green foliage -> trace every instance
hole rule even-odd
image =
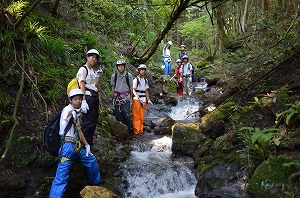
[[[29,4],[29,2],[28,1],[24,1],[20,0],[18,1],[14,1],[6,8],[6,12],[7,11],[13,16],[17,19],[21,17],[25,9]]]
[[[243,142],[243,148],[238,152],[240,153],[242,158],[247,162],[249,167],[255,167],[263,161],[270,157],[273,152],[272,148],[272,144],[279,146],[280,142],[276,137],[276,132],[280,131],[278,130],[280,129],[272,128],[267,128],[260,130],[259,128],[247,127],[241,127],[238,132],[237,135],[239,139]]]
[[[269,159],[258,166],[255,172],[249,181],[246,190],[249,197],[259,198],[262,197],[272,197],[272,192],[274,188],[278,188],[282,187],[283,192],[289,192],[290,187],[288,183],[288,177],[297,170],[294,166],[286,167],[284,164],[293,162],[296,159],[290,158],[283,156],[278,156]]]
[[[275,123],[278,124],[279,124],[279,123],[283,118],[284,120],[286,125],[290,125],[289,124],[292,118],[296,116],[296,115],[299,116],[300,105],[300,101],[295,101],[295,103],[293,104],[288,104],[285,106],[290,107],[288,109],[278,114],[276,114],[276,119]]]

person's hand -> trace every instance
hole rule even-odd
[[[154,105],[153,104],[151,100],[148,100],[148,104]]]
[[[87,145],[85,146],[86,150],[86,156],[90,155],[88,154],[94,155],[91,153],[90,146],[91,145]]]
[[[81,107],[81,111],[84,113],[88,113],[87,112],[89,109],[89,107],[85,99],[84,101],[83,99]]]

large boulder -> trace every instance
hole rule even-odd
[[[211,120],[213,121],[208,121],[201,125],[200,129],[203,134],[207,135],[211,138],[215,140],[216,138],[221,136],[225,134],[225,122],[222,120]]]
[[[110,191],[105,188],[98,186],[86,186],[80,193],[80,195],[84,198],[115,198],[117,197],[114,193]]]
[[[202,172],[199,177],[197,185],[196,184],[195,195],[198,197],[202,197],[204,198],[209,197],[232,198],[240,198],[244,197],[244,192],[245,182],[243,178],[243,171],[241,171],[241,166],[235,163],[231,163],[220,161],[222,162],[216,162],[209,166],[204,170]]]
[[[172,146],[172,150],[173,154],[181,156],[187,156],[192,157],[194,152],[198,147],[199,145],[203,144],[203,143],[207,138],[204,134],[200,133],[197,125],[193,124],[175,124],[173,128],[173,135],[172,140],[173,138]]]
[[[127,140],[129,136],[128,131],[128,127],[124,124],[116,120],[114,116],[110,115],[107,118],[110,124],[110,131],[113,138],[114,139],[121,142],[124,140]]]

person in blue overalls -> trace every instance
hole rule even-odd
[[[168,41],[166,45],[163,48],[163,55],[162,55],[164,66],[164,76],[170,76],[171,68],[171,55],[170,50],[172,43],[172,41]]]
[[[69,174],[72,162],[72,160],[76,160],[86,167],[89,179],[89,185],[96,185],[100,183],[100,174],[96,157],[92,154],[90,150],[90,146],[86,140],[81,128],[79,121],[79,117],[81,114],[81,106],[84,94],[82,90],[74,88],[70,91],[68,95],[70,104],[64,108],[61,114],[60,123],[60,134],[62,138],[62,145],[58,152],[58,156],[60,157],[60,161],[57,168],[56,175],[52,183],[49,198],[58,198],[63,197],[67,184],[69,178]],[[70,129],[65,132],[65,129],[70,121],[71,126]],[[82,142],[85,148],[80,147]]]

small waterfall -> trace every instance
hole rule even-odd
[[[121,167],[124,174],[122,179],[127,185],[120,191],[127,191],[121,196],[125,198],[195,198],[194,193],[195,186],[197,181],[191,169],[193,162],[191,159],[184,158],[184,159],[171,159],[172,151],[171,153],[172,138],[164,136],[164,137],[158,139],[153,135],[145,134],[144,137],[134,139],[132,155]]]
[[[178,100],[178,105],[174,107],[172,107],[171,111],[170,116],[172,119],[177,121],[190,120],[190,121],[199,118],[199,107],[203,104],[199,104],[199,101],[196,100],[192,98],[180,98],[182,99]]]

